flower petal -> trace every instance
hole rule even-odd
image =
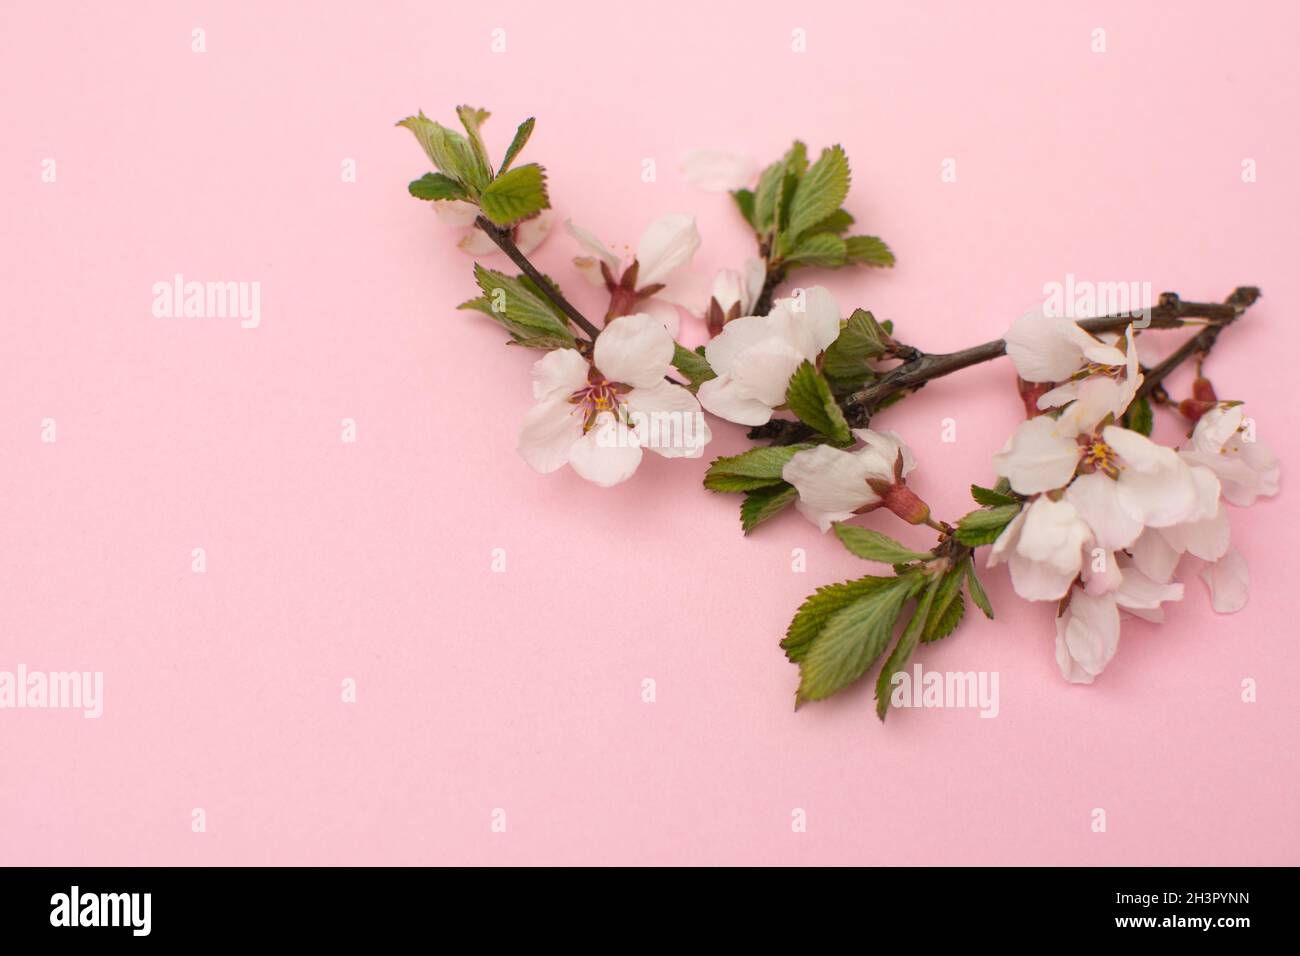
[[[782,299],[777,301],[768,317],[769,325],[773,333],[786,341],[805,359],[812,361],[838,337],[841,329],[839,306],[832,294],[825,287],[815,286],[804,290],[803,296]]]
[[[866,483],[870,466],[861,456],[824,445],[796,453],[783,468],[782,477],[799,491],[798,510],[823,531],[828,530],[832,522],[849,518],[859,508],[878,502],[880,498]]]
[[[1211,596],[1211,603],[1214,610],[1220,613],[1234,613],[1244,607],[1247,602],[1249,589],[1249,572],[1245,560],[1237,550],[1231,549],[1218,560],[1201,571],[1201,576],[1208,586]]]
[[[1013,489],[1022,494],[1034,494],[1059,488],[1067,484],[1076,470],[1080,454],[1080,450],[1071,433],[1048,416],[1039,416],[1021,423],[1008,441],[1004,449],[993,458],[995,473],[1008,479]]]
[[[1113,657],[1117,649],[1120,633],[1120,620],[1115,600],[1108,595],[1094,597],[1076,588],[1071,594],[1069,605],[1057,621],[1057,635],[1056,656],[1063,678],[1073,683],[1092,683]]]
[[[765,317],[750,316],[737,318],[725,324],[721,333],[711,339],[705,346],[705,355],[710,365],[719,376],[731,373],[739,356],[747,350],[768,338],[771,334]]]
[[[688,152],[682,161],[682,170],[691,185],[709,192],[727,192],[745,187],[752,181],[757,170],[755,161],[746,155],[720,150],[699,149]]]
[[[595,257],[598,261],[604,261],[617,275],[621,266],[621,260],[610,251],[596,235],[589,230],[574,223],[570,220],[566,220],[565,225],[566,229],[590,255]]]
[[[703,383],[698,390],[697,395],[700,404],[710,413],[731,422],[751,426],[763,425],[772,418],[772,407],[761,401],[750,396],[746,390],[729,375],[724,374]]]
[[[636,433],[609,413],[600,414],[592,428],[569,448],[569,463],[580,476],[602,487],[610,487],[629,479],[640,464],[642,453]]]
[[[433,210],[440,223],[446,226],[457,228],[465,228],[472,227],[479,213],[479,208],[474,204],[463,200],[447,199],[445,200],[434,200],[432,204]]]
[[[711,433],[696,397],[684,387],[663,380],[653,386],[633,389],[626,397],[631,419],[641,445],[665,457],[699,457],[711,438]]]
[[[637,307],[645,314],[651,315],[662,324],[671,337],[675,340],[680,330],[680,316],[677,306],[659,296],[655,296],[638,302]]]
[[[1103,439],[1121,458],[1121,469],[1118,479],[1118,499],[1122,508],[1132,517],[1149,527],[1168,527],[1195,517],[1199,505],[1198,490],[1190,467],[1171,449],[1157,444],[1139,433],[1112,425],[1103,430]]]
[[[1134,564],[1143,574],[1157,582],[1169,582],[1179,562],[1181,554],[1167,542],[1161,531],[1153,528],[1144,530],[1131,548]]]
[[[582,422],[574,412],[574,406],[563,400],[549,400],[533,406],[526,415],[518,437],[517,450],[530,467],[541,473],[550,473],[562,467],[568,462],[571,447],[582,437]]]
[[[1077,477],[1066,490],[1065,499],[1075,506],[1080,516],[1091,529],[1098,545],[1109,551],[1126,549],[1136,541],[1143,529],[1143,525],[1122,509],[1119,503],[1117,482],[1099,471]]]
[[[674,340],[659,320],[645,312],[614,318],[600,333],[595,342],[593,359],[596,367],[608,380],[638,387],[649,387],[662,380],[668,372],[674,352]]]
[[[534,398],[539,401],[551,399],[566,399],[587,384],[589,365],[585,358],[575,349],[562,348],[551,351],[534,363],[532,370]]]
[[[1179,582],[1163,584],[1153,580],[1144,574],[1132,563],[1121,557],[1118,562],[1122,577],[1119,587],[1114,596],[1117,604],[1123,609],[1141,618],[1158,623],[1163,620],[1162,603],[1181,600],[1184,595],[1184,585]]]
[[[679,213],[666,215],[652,222],[643,233],[638,244],[636,258],[639,265],[637,276],[638,288],[665,282],[673,271],[690,262],[699,246],[701,241],[693,216]]]
[[[537,215],[519,224],[515,229],[515,242],[520,252],[526,256],[541,246],[553,229],[555,217],[551,210],[545,210]]]

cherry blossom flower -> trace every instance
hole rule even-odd
[[[656,219],[648,225],[640,237],[635,255],[626,261],[616,255],[590,231],[569,221],[565,227],[589,254],[575,258],[574,263],[584,277],[594,285],[602,285],[609,291],[611,299],[606,319],[636,312],[651,314],[661,322],[673,337],[677,335],[680,321],[676,305],[692,310],[697,315],[702,312],[703,295],[694,277],[684,270],[689,266],[701,242],[694,217],[687,214],[669,214]]]
[[[1188,446],[1179,453],[1186,461],[1209,468],[1219,478],[1224,498],[1234,505],[1249,506],[1260,496],[1274,496],[1279,488],[1280,463],[1268,445],[1258,440],[1245,440],[1253,437],[1243,423],[1244,407],[1237,405],[1219,405],[1204,413],[1197,422]]]
[[[745,262],[741,270],[723,270],[715,277],[708,306],[704,313],[710,334],[714,336],[720,333],[725,324],[740,317],[752,315],[766,278],[765,263],[760,259],[752,257]]]
[[[688,182],[700,189],[712,192],[727,192],[742,188],[752,182],[757,171],[757,164],[752,158],[742,154],[712,149],[698,149],[687,153],[682,162],[682,170]]]
[[[1096,596],[1077,586],[1070,591],[1068,603],[1056,622],[1056,658],[1063,677],[1071,683],[1092,683],[1114,656],[1120,642],[1120,609],[1156,623],[1163,619],[1162,602],[1181,600],[1184,588],[1181,583],[1163,584],[1150,580],[1122,556],[1117,564],[1121,582],[1115,590]]]
[[[1069,483],[1076,472],[1101,472],[1116,481],[1115,500],[1125,515],[1147,527],[1167,527],[1189,520],[1198,510],[1197,484],[1190,465],[1172,449],[1159,445],[1137,432],[1112,425],[1105,426],[1099,435],[1080,435],[1071,421],[1043,416],[1023,422],[994,459],[995,473],[1007,478],[1014,490],[1027,496],[1057,489]]]
[[[1009,565],[1014,591],[1023,598],[1030,601],[1055,600],[1064,596],[1080,573],[1083,560],[1083,546],[1092,536],[1093,532],[1072,503],[1066,500],[1055,501],[1046,496],[1040,496],[1020,512],[1001,533],[990,550],[986,566],[993,567],[1005,562]]]
[[[656,318],[645,313],[614,318],[597,337],[590,361],[575,349],[558,349],[550,352],[533,365],[535,405],[526,416],[519,435],[518,450],[527,463],[540,473],[549,473],[569,464],[582,477],[605,488],[629,479],[640,463],[644,447],[666,457],[699,457],[711,436],[695,397],[684,387],[665,381],[674,351],[673,339]]]
[[[477,205],[461,200],[432,200],[431,205],[440,223],[458,231],[462,234],[456,245],[461,251],[476,258],[500,252],[494,242],[481,230],[475,227],[474,223],[481,210]],[[538,248],[549,235],[554,223],[554,214],[549,210],[545,210],[537,215],[514,226],[514,241],[521,252],[526,255]]]
[[[1047,315],[1041,307],[1023,315],[1014,322],[1005,336],[1007,354],[1015,365],[1019,377],[1028,382],[1063,382],[1089,363],[1106,366],[1125,366],[1126,356],[1112,345],[1104,343],[1083,329],[1072,318]]]
[[[799,491],[796,509],[825,532],[835,522],[884,506],[911,524],[924,523],[929,517],[929,508],[906,486],[905,477],[917,466],[913,454],[904,442],[894,432],[859,429],[852,432],[864,445],[854,452],[823,445],[795,453],[784,467],[782,477]]]
[[[840,311],[835,299],[825,288],[818,286],[804,290],[803,296],[778,300],[767,316],[746,316],[729,321],[705,348],[706,357],[717,377],[702,384],[697,395],[702,406],[715,415],[736,423],[753,426],[762,425],[771,419],[773,410],[784,403],[790,378],[803,361],[812,361],[839,336],[840,328]]]

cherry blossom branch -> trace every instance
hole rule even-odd
[[[556,286],[535,268],[515,243],[510,229],[498,227],[481,214],[475,219],[475,226],[485,233],[538,288],[549,299],[594,342],[599,333],[598,329],[573,306]]]
[[[1239,287],[1222,303],[1191,302],[1180,299],[1176,293],[1163,293],[1150,311],[1149,322],[1141,328],[1170,329],[1183,327],[1194,319],[1210,323],[1160,364],[1145,372],[1139,396],[1148,395],[1175,369],[1192,356],[1208,354],[1222,330],[1235,321],[1260,297],[1260,290],[1254,287]],[[845,397],[841,402],[849,425],[864,428],[882,403],[900,393],[917,389],[930,381],[1002,356],[1006,351],[1006,340],[997,339],[952,353],[920,353],[889,370],[868,386]],[[775,419],[766,425],[750,430],[749,437],[756,440],[770,439],[779,444],[788,444],[804,440],[812,435],[812,430],[802,423]],[[1131,313],[1080,320],[1079,325],[1090,332],[1120,332],[1136,321]]]
[[[1143,381],[1137,392],[1139,398],[1150,395],[1162,386],[1163,380],[1186,361],[1194,356],[1204,357],[1209,354],[1222,330],[1242,315],[1262,295],[1257,287],[1239,287],[1226,300],[1223,307],[1233,309],[1232,314],[1207,326],[1159,363],[1143,373]]]

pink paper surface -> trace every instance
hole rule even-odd
[[[1234,514],[1234,540],[1251,564],[1252,599],[1237,616],[1214,615],[1198,579],[1160,628],[1127,619],[1118,657],[1091,688],[1063,683],[1053,657],[1053,607],[1018,601],[1002,569],[984,574],[998,621],[971,614],[957,635],[920,652],[924,668],[999,672],[1001,713],[909,709],[877,723],[869,683],[793,714],[797,674],[776,645],[806,593],[869,569],[793,512],[743,539],[735,499],[700,489],[709,456],[744,449],[743,428],[720,423],[704,460],[649,460],[631,483],[603,492],[566,471],[538,477],[514,453],[534,354],[503,347],[500,330],[455,305],[474,294],[469,260],[406,186],[428,163],[397,119],[420,109],[448,123],[458,102],[490,107],[487,140],[499,156],[520,118],[539,118],[526,156],[547,165],[555,209],[621,246],[663,212],[694,211],[704,238],[698,272],[738,266],[753,246],[728,197],[693,190],[678,171],[687,149],[737,149],[768,162],[798,136],[815,148],[842,142],[854,166],[850,210],[899,255],[895,271],[808,275],[897,326],[906,341],[939,352],[996,337],[1055,280],[1146,281],[1190,299],[1221,299],[1237,285],[1259,284],[1265,297],[1222,341],[1209,367],[1222,398],[1241,398],[1286,467],[1294,458],[1300,76],[1293,43],[1300,20],[1292,3],[885,4],[689,3],[56,3],[7,1],[0,10],[4,323],[0,324],[0,670],[103,671],[103,717],[65,710],[0,710],[0,864],[475,863],[1300,864],[1297,755],[1300,596],[1291,493]],[[1004,360],[932,385],[877,421],[904,434],[921,463],[910,483],[942,517],[956,519],[1022,413]],[[154,317],[152,286],[174,277],[262,283],[261,325]],[[575,243],[557,232],[536,257],[590,311],[602,305],[569,264]],[[878,515],[867,523],[918,545],[930,538]],[[806,549],[807,572],[791,572],[793,548]],[[191,571],[192,549],[206,550],[207,572]],[[806,30],[807,53],[791,52],[793,30]]]

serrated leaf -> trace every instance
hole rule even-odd
[[[789,483],[782,482],[765,488],[753,490],[745,494],[740,510],[743,533],[747,535],[753,531],[755,527],[773,517],[795,501],[798,496],[797,490]]]
[[[847,253],[844,240],[837,236],[829,233],[810,234],[801,240],[785,255],[785,261],[805,266],[821,268],[836,268],[845,264]]]
[[[967,578],[967,589],[972,599],[989,620],[994,619],[994,612],[990,601],[976,574],[972,557],[968,555],[965,562],[965,567]]]
[[[840,208],[807,230],[808,235],[823,233],[830,233],[838,236],[843,234],[854,222],[854,218],[847,210]]]
[[[837,145],[823,150],[819,158],[798,182],[790,207],[788,227],[784,231],[797,238],[837,210],[847,197],[850,184],[850,172],[847,158],[842,148]]]
[[[454,179],[477,190],[486,185],[486,179],[480,175],[479,164],[472,147],[465,137],[431,120],[421,112],[419,114],[399,121],[397,125],[409,129],[413,134],[437,170]]]
[[[523,339],[550,338],[571,346],[576,342],[571,331],[546,302],[532,291],[520,279],[474,264],[475,279],[484,295],[490,314],[514,334]]]
[[[866,364],[868,360],[880,357],[887,351],[889,339],[882,327],[869,312],[857,308],[845,323],[835,341],[825,351],[822,362],[822,372],[836,391],[853,391],[875,375]]]
[[[965,576],[965,568],[959,564],[945,572],[936,591],[933,604],[921,637],[922,643],[928,643],[947,637],[958,626],[965,614],[965,603],[961,591]]]
[[[480,194],[479,203],[483,212],[491,221],[500,226],[509,226],[550,207],[543,168],[536,164],[526,164],[509,170],[491,182]]]
[[[408,186],[408,190],[413,197],[429,201],[440,200],[462,200],[467,198],[467,194],[463,186],[455,180],[441,173],[427,173],[419,179],[411,182]]]
[[[850,236],[845,239],[847,254],[847,260],[851,263],[880,267],[891,267],[895,265],[895,257],[887,245],[877,237],[867,236]]]
[[[874,664],[887,646],[903,605],[911,594],[915,585],[914,576],[903,576],[860,597],[837,610],[828,619],[799,662],[801,679],[796,696],[796,707],[807,701],[824,699],[858,679]]]
[[[688,349],[674,342],[674,353],[672,364],[678,371],[688,379],[687,388],[694,393],[703,382],[716,378],[716,374],[709,364],[706,357],[698,352]]]
[[[482,138],[480,129],[482,124],[492,115],[486,110],[461,105],[457,107],[457,114],[465,130],[473,152],[487,178],[491,179],[491,165],[487,150]]]
[[[892,693],[892,677],[906,666],[919,641],[928,620],[939,583],[938,577],[932,580],[919,601],[913,615],[890,655],[882,667],[876,683],[876,712],[881,721],[885,720],[890,704]]]
[[[918,552],[908,548],[901,543],[877,531],[844,522],[834,522],[833,528],[841,543],[852,553],[861,558],[892,565],[904,564],[933,558],[933,554],[928,552]]]
[[[520,124],[506,152],[497,175],[505,173],[529,140],[535,125],[535,118],[530,117]]]
[[[1124,415],[1124,426],[1129,429],[1145,436],[1150,436],[1154,425],[1153,409],[1149,400],[1146,396],[1141,396],[1132,403]]]
[[[743,189],[732,190],[730,194],[741,214],[750,225],[758,232],[759,227],[755,219],[755,194],[753,190]]]
[[[776,222],[777,212],[788,175],[793,175],[796,179],[807,169],[806,149],[803,143],[796,141],[781,160],[768,166],[760,176],[755,193],[753,221],[756,230],[761,233],[766,233]]]
[[[840,609],[871,592],[886,586],[895,581],[895,577],[875,576],[866,576],[858,579],[820,587],[801,604],[787,629],[786,635],[780,644],[789,660],[797,663],[804,655],[807,649],[822,630],[830,616]]]
[[[959,542],[970,547],[976,547],[993,543],[1021,509],[1021,503],[1017,503],[972,511],[959,520],[954,536]]]
[[[787,389],[786,402],[791,411],[802,421],[837,444],[846,445],[852,442],[853,436],[826,380],[811,363],[805,360],[792,376]]]
[[[972,497],[978,504],[989,507],[1018,504],[1020,500],[1015,497],[996,490],[972,484],[970,490]]]
[[[782,472],[786,463],[798,452],[810,448],[811,444],[793,444],[784,446],[765,446],[751,449],[738,455],[718,458],[712,462],[704,478],[704,486],[710,490],[722,492],[748,491],[784,483]]]

